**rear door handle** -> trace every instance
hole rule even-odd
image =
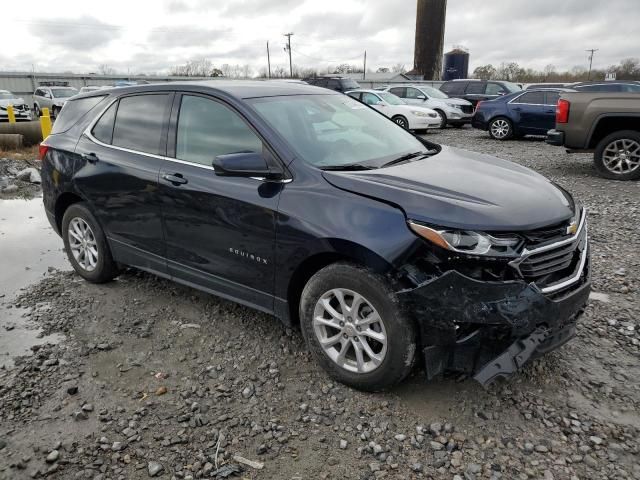
[[[94,153],[93,152],[91,153],[82,154],[81,157],[84,160],[90,163],[95,163],[99,161],[99,160],[98,156]]]
[[[164,174],[163,173],[162,178],[170,183],[177,186],[178,185],[187,184],[188,180],[182,176],[182,174],[177,173],[175,174]]]

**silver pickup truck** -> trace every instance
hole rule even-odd
[[[556,108],[556,127],[547,133],[547,143],[558,146],[564,146],[568,152],[594,152],[594,162],[597,170],[603,177],[618,180],[632,180],[640,178],[640,93],[569,92],[561,95]]]

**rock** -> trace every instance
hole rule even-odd
[[[442,430],[442,423],[438,422],[433,422],[435,423],[431,423],[429,427],[429,431],[434,435],[439,435]]]
[[[603,439],[597,436],[590,436],[589,438],[590,442],[594,444],[595,445],[600,445],[603,443]]]
[[[255,388],[254,388],[253,384],[250,384],[244,388],[242,392],[242,397],[246,399],[247,399],[253,396],[255,392]]]
[[[545,453],[549,451],[548,447],[544,445],[540,444],[535,446],[535,451],[541,453]]]
[[[198,324],[192,323],[185,323],[180,325],[180,329],[199,329],[202,327]]]
[[[113,442],[111,449],[114,451],[120,451],[124,449],[125,447],[125,445],[121,442],[115,441],[117,442]]]
[[[74,395],[78,393],[78,386],[74,385],[74,386],[67,387],[67,390],[66,390],[69,395]]]
[[[377,472],[381,470],[381,464],[378,462],[373,462],[368,465],[371,472]]]
[[[7,443],[4,439],[0,439],[0,450],[4,449],[6,447]]]
[[[150,477],[154,477],[159,475],[164,469],[164,467],[161,463],[153,461],[149,461],[148,464],[148,473]]]
[[[168,390],[167,389],[165,386],[162,386],[158,388],[155,393],[158,397],[159,396],[166,394]]]
[[[598,467],[598,463],[597,460],[590,455],[585,455],[583,460],[585,464],[586,464],[590,467],[595,469]]]
[[[80,408],[85,412],[93,412],[94,408],[92,404],[88,403],[86,404],[85,404]]]
[[[445,449],[443,444],[436,441],[432,441],[431,440],[430,445],[432,449],[437,451]]]
[[[398,434],[394,437],[397,441],[402,442],[405,440],[406,440],[406,435],[402,434]]]
[[[327,464],[331,466],[334,466],[338,464],[339,462],[339,461],[336,457],[330,456],[327,460]]]
[[[36,168],[30,167],[31,168],[26,168],[20,171],[16,176],[17,180],[28,181],[31,183],[40,184],[41,182],[41,178],[40,174]]]
[[[84,411],[77,411],[72,414],[72,415],[75,421],[87,420],[88,418],[88,416],[86,412]]]
[[[418,462],[415,462],[410,464],[410,469],[415,472],[421,472],[423,471],[423,467],[422,463]]]
[[[341,439],[339,443],[339,448],[343,450],[347,449],[348,443],[346,440],[342,439]]]
[[[59,458],[60,455],[58,450],[53,450],[47,455],[46,460],[47,463],[52,463],[56,462]]]

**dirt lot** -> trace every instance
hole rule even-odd
[[[571,156],[536,139],[499,143],[476,131],[450,129],[428,134],[428,139],[517,161],[548,176],[575,194],[590,210],[594,297],[581,321],[578,336],[566,346],[529,366],[510,381],[485,390],[468,379],[452,377],[433,383],[425,382],[419,370],[399,388],[384,394],[363,394],[332,382],[310,359],[299,332],[289,330],[268,316],[132,270],[105,286],[90,285],[67,271],[47,271],[47,266],[64,266],[58,238],[46,232],[46,221],[34,217],[34,201],[10,205],[0,199],[0,285],[6,290],[0,293],[0,345],[16,345],[14,333],[39,328],[21,346],[31,346],[33,355],[7,359],[0,373],[0,478],[105,479],[181,478],[314,479],[481,479],[640,479],[640,337],[638,333],[640,273],[640,182],[612,182],[597,177],[587,154]],[[38,222],[32,248],[32,258],[4,257],[5,246],[17,249],[13,228],[17,215],[24,215],[24,223]],[[259,470],[233,459],[237,455],[264,465]],[[44,274],[45,278],[23,292],[16,289]],[[15,270],[5,266],[28,264],[29,271]],[[235,466],[245,471],[234,476]]]

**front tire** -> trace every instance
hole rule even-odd
[[[117,266],[113,259],[103,231],[93,215],[84,203],[75,203],[66,210],[62,222],[62,234],[65,248],[68,258],[74,269],[82,278],[93,283],[104,283],[113,279],[118,273]]]
[[[507,140],[511,138],[514,133],[512,124],[510,120],[504,117],[497,117],[489,122],[489,134],[493,139],[500,140]]]
[[[401,115],[396,116],[391,119],[398,125],[407,130],[409,129],[409,125],[408,121],[405,117]]]
[[[598,144],[594,153],[594,161],[596,168],[601,176],[609,179],[620,180],[633,180],[640,179],[640,132],[631,130],[626,130],[613,133],[602,139]]]
[[[387,389],[403,380],[410,372],[415,362],[416,342],[416,332],[414,324],[400,306],[397,296],[385,278],[362,267],[346,263],[336,263],[323,268],[310,279],[302,292],[300,304],[301,329],[306,342],[312,354],[325,371],[336,380],[359,390],[376,391]]]
[[[34,112],[37,118],[40,118],[41,116],[41,111],[38,105],[36,104],[34,104]]]
[[[435,112],[439,115],[440,119],[440,123],[439,127],[440,129],[444,129],[448,126],[447,125],[448,120],[446,115],[442,110],[436,109]]]

